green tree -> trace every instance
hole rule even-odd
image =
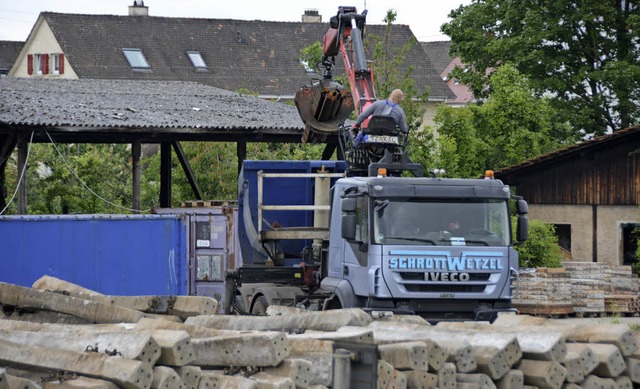
[[[320,67],[322,61],[323,53],[322,43],[319,41],[317,41],[312,44],[301,49],[300,52],[300,58],[301,66],[306,70],[317,71]]]
[[[558,243],[558,239],[553,225],[546,224],[539,220],[529,220],[529,239],[520,245],[515,247],[519,255],[519,266],[526,268],[543,267],[556,268],[561,267],[561,249]],[[512,220],[512,231],[515,233],[513,238],[515,241],[516,221],[516,216]]]
[[[126,145],[98,144],[59,144],[54,146],[50,144],[32,144],[30,148],[27,174],[28,202],[28,214],[128,213],[131,206],[131,177],[130,154]],[[7,170],[9,176],[7,182],[10,194],[14,192],[18,181],[15,157]],[[6,213],[17,213],[17,202],[15,198]]]
[[[488,87],[490,71],[506,63],[516,64],[517,69],[530,80],[535,91],[540,95],[552,96],[550,100],[561,116],[560,120],[569,122],[575,130],[590,134],[602,134],[608,129],[616,130],[627,127],[640,119],[640,62],[638,2],[632,1],[612,1],[586,0],[578,2],[567,0],[528,0],[516,1],[494,0],[475,0],[470,5],[460,7],[450,13],[451,21],[442,26],[442,31],[452,38],[451,53],[460,57],[469,66],[453,75],[471,87],[477,97],[484,98],[494,91]]]
[[[477,177],[488,169],[496,169],[517,163],[544,153],[550,152],[567,143],[563,136],[566,132],[567,124],[556,122],[557,116],[548,99],[533,96],[529,81],[512,66],[507,64],[499,68],[490,76],[489,83],[492,93],[483,104],[473,104],[460,108],[454,108],[444,105],[439,106],[435,119],[438,129],[437,150],[433,159],[452,176],[461,177]]]

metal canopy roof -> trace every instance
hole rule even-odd
[[[34,142],[49,142],[48,138],[43,130],[47,130],[57,142],[100,143],[127,143],[133,140],[150,143],[196,140],[208,141],[257,142],[300,142],[304,126],[294,106],[260,99],[192,82],[164,81],[102,80],[28,79],[4,77],[0,79],[0,134],[26,135],[35,129]]]

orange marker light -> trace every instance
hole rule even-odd
[[[378,168],[378,177],[385,177],[387,176],[387,172],[386,168]]]
[[[486,170],[485,173],[485,179],[494,179],[494,171],[492,170]]]

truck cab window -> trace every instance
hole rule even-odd
[[[390,199],[383,212],[375,212],[373,217],[374,243],[383,244],[408,245],[454,245],[477,246],[507,246],[510,242],[510,235],[509,212],[506,200],[502,199],[422,199],[416,202],[409,199]],[[382,204],[379,199],[375,202]]]

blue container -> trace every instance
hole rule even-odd
[[[258,172],[271,173],[316,173],[324,166],[327,171],[341,174],[345,169],[345,161],[256,161],[246,160],[243,164],[239,179],[238,220],[238,235],[244,264],[263,263],[267,258],[257,241],[258,217],[257,195],[258,189]],[[314,198],[315,182],[313,178],[263,178],[263,205],[314,205]],[[313,227],[313,211],[263,211],[263,219],[270,225],[276,223],[283,227]],[[310,241],[291,240],[280,242],[278,247],[285,255],[286,263],[296,262],[286,259],[299,259],[303,248],[310,245]]]
[[[47,215],[43,216],[10,216],[0,217],[0,281],[30,287],[36,280],[45,275],[56,277],[107,295],[183,295],[187,293],[187,260],[186,227],[183,219],[174,215],[82,215],[66,216]]]

